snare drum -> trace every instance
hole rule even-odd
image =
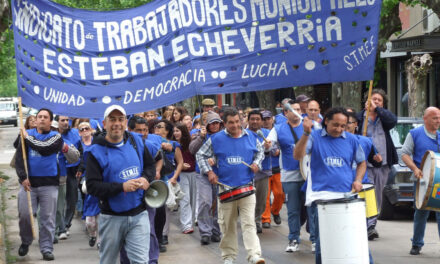
[[[240,186],[230,189],[224,190],[220,193],[219,194],[219,198],[221,203],[229,202],[237,200],[248,196],[254,193],[255,191],[254,186],[251,184],[247,184],[245,185]],[[227,189],[224,186],[223,189]]]
[[[347,198],[338,199],[323,201],[316,201],[318,209],[318,216],[320,239],[322,259],[322,263],[327,264],[355,263],[364,264],[368,264],[369,260],[368,243],[365,212],[365,202],[361,199]]]
[[[415,199],[416,197],[416,208],[420,210],[427,210],[440,211],[440,154],[432,151],[427,151],[424,156],[422,160],[421,167],[423,174],[423,178],[417,180]]]
[[[311,174],[311,165],[310,167],[311,160],[311,156],[310,154],[306,154],[300,161],[300,172],[304,180],[308,180],[307,179]]]
[[[361,198],[365,200],[366,206],[366,217],[369,218],[374,217],[378,215],[377,205],[375,192],[375,188],[373,184],[363,184],[362,189],[358,194],[359,198]]]

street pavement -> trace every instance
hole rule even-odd
[[[380,238],[374,241],[370,241],[369,245],[376,264],[394,264],[415,263],[426,264],[439,263],[440,255],[440,245],[436,222],[431,220],[427,225],[425,236],[425,245],[422,250],[422,254],[418,256],[408,255],[411,247],[412,225],[411,213],[402,211],[396,220],[390,221],[379,221],[377,228],[380,234]],[[212,243],[207,246],[200,246],[200,237],[196,227],[194,234],[186,235],[181,233],[178,222],[179,212],[173,212],[171,218],[168,251],[160,256],[159,263],[164,264],[191,263],[222,264],[218,243]],[[7,191],[5,195],[7,208],[6,212],[7,218],[7,234],[12,247],[11,254],[17,256],[17,251],[21,243],[19,238],[17,204],[16,196],[18,192],[19,185],[16,179],[15,171],[7,166],[14,152],[12,144],[18,132],[18,128],[0,126],[0,171],[11,178],[4,183],[7,187]],[[282,221],[280,226],[272,225],[272,229],[264,229],[263,234],[259,234],[263,253],[267,263],[271,264],[298,263],[310,264],[314,262],[314,256],[311,252],[307,234],[303,228],[301,232],[301,243],[299,252],[291,253],[284,252],[287,242],[287,214],[284,206],[281,213]],[[54,245],[55,260],[51,263],[80,264],[99,263],[98,249],[89,247],[84,223],[79,218],[75,218],[71,229],[69,238]],[[44,263],[38,248],[38,243],[34,242],[30,248],[29,254],[23,258],[17,257],[17,263]],[[246,254],[241,237],[240,227],[238,224],[239,254],[236,264],[246,264]]]

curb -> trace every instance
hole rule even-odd
[[[1,207],[0,214],[0,221],[1,219],[0,226],[0,263],[6,263],[6,253],[7,249],[6,240],[5,233],[6,235],[6,219],[4,213],[4,206],[6,203],[4,200],[4,194],[2,191],[1,195],[1,199],[0,203]],[[0,188],[3,189],[4,185],[4,179],[0,178]]]

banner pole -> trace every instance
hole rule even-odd
[[[29,176],[27,162],[27,158],[25,144],[23,132],[23,121],[22,106],[22,102],[21,97],[18,97],[19,108],[19,112],[20,132],[21,146],[22,150],[23,160],[26,176],[26,178],[30,183],[29,179]],[[25,190],[27,194],[28,209],[29,209],[30,222],[33,238],[36,239],[36,231],[34,227],[34,219],[32,206],[31,197],[30,191]]]
[[[367,105],[368,106],[366,110],[366,116],[364,120],[363,129],[363,136],[366,136],[367,132],[368,120],[370,112],[371,100],[372,90],[373,84],[373,80],[370,80],[369,90],[368,94]]]

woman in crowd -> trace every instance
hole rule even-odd
[[[172,140],[173,136],[174,128],[173,124],[169,120],[163,119],[156,124],[154,128],[155,134],[162,137],[162,142],[161,147],[164,152],[167,159],[171,162],[175,163],[176,168],[174,172],[168,175],[161,175],[161,179],[175,185],[182,170],[183,166],[183,159],[182,154],[179,143]],[[168,244],[169,222],[169,209],[164,207],[156,209],[155,226],[156,231],[156,235],[159,241],[163,245]],[[164,252],[163,247],[160,251]]]
[[[189,114],[187,114],[183,116],[181,123],[183,123],[186,127],[190,134],[191,134],[191,133],[193,129],[192,118]]]
[[[31,115],[27,117],[25,122],[24,126],[26,130],[32,129],[37,127],[36,121],[36,117],[32,115]]]
[[[195,156],[191,154],[189,150],[189,146],[191,138],[186,125],[182,123],[178,123],[174,128],[174,137],[176,141],[180,143],[183,160],[183,168],[180,174],[180,186],[185,196],[180,200],[180,222],[182,226],[182,233],[187,234],[193,233],[193,222],[195,214],[196,188],[196,177],[195,166],[196,162],[195,160]]]
[[[171,106],[168,106],[164,108],[163,109],[162,119],[170,120],[172,119],[172,115],[175,108],[173,105],[169,105]]]
[[[89,237],[89,246],[92,247],[94,246],[97,240],[98,220],[98,216],[100,212],[99,205],[98,207],[99,200],[95,197],[84,192],[85,195],[83,207],[83,220],[85,217],[85,222]],[[83,157],[81,165],[79,170],[82,172],[82,181],[85,186],[85,173],[86,161],[92,144],[94,131],[91,126],[89,122],[81,122],[78,126],[78,130],[81,137],[81,143],[83,150]],[[99,248],[99,241],[98,246]]]
[[[184,107],[178,106],[176,107],[175,107],[172,113],[171,121],[175,124],[176,124],[182,121],[184,116],[187,114],[187,110]]]

